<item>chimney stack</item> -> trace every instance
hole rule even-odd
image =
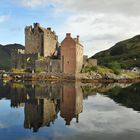
[[[50,31],[51,31],[51,27],[46,28]]]
[[[79,43],[79,38],[80,38],[78,34],[77,36],[77,43]]]
[[[66,37],[71,37],[71,33],[66,33]]]

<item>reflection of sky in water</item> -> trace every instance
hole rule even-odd
[[[23,140],[42,140],[51,139],[49,140],[58,139],[69,139],[73,140],[80,139],[95,139],[99,140],[102,139],[106,140],[113,139],[118,140],[116,139],[122,140],[126,139],[131,140],[138,140],[140,135],[140,114],[132,109],[121,106],[120,106],[114,102],[114,101],[107,97],[99,94],[96,94],[98,95],[88,97],[88,100],[84,100],[83,111],[84,112],[79,115],[79,123],[77,124],[75,119],[73,119],[70,126],[65,126],[65,123],[63,119],[59,117],[54,123],[54,125],[49,126],[51,127],[46,127],[40,128],[38,133],[32,133],[32,131],[28,129],[24,129],[23,125],[24,121],[24,109],[22,108],[10,108],[10,102],[6,100],[1,100],[0,103],[0,139],[14,140],[18,139]]]
[[[16,121],[16,125],[17,125],[21,124],[21,120],[22,121],[24,116],[24,112],[23,108],[11,108],[10,105],[10,101],[6,100],[1,100],[0,103],[0,128],[7,128],[15,125],[15,121]]]
[[[140,124],[139,126],[140,121],[139,116],[140,118],[140,114],[139,114],[131,109],[126,108],[122,106],[117,105],[114,101],[109,98],[99,94],[98,94],[95,96],[89,97],[84,103],[84,113],[80,115],[80,123],[76,126],[77,125],[73,125],[74,128],[78,126],[79,130],[80,131],[82,132],[86,130],[89,131],[94,131],[110,133],[119,133],[128,129],[133,130],[140,130]]]

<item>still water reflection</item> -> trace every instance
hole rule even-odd
[[[110,85],[92,84],[70,83],[33,83],[29,82],[23,83],[6,83],[0,82],[0,139],[4,140],[7,139],[16,140],[18,139],[23,140],[27,139],[32,140],[43,139],[41,140],[51,139],[49,140],[58,139],[106,139],[104,140],[113,139],[126,139],[135,140],[139,139],[140,133],[140,113],[139,115],[140,107],[140,84],[131,85],[117,84]]]

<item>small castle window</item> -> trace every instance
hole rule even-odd
[[[69,61],[66,62],[69,64]]]

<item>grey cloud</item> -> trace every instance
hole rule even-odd
[[[119,13],[133,15],[139,15],[140,10],[139,5],[140,5],[140,1],[138,0],[122,0],[124,1],[120,0],[88,0],[90,1],[84,0],[77,1],[73,0],[69,0],[63,5],[68,6],[69,6],[73,9],[79,11],[91,12],[100,13]]]
[[[73,21],[73,22],[78,23],[82,22],[87,19],[85,18],[87,17],[82,16],[84,17],[79,17],[74,20]]]
[[[91,38],[91,36],[87,37],[87,40],[86,41],[90,42],[94,40],[94,41],[97,40],[107,40],[114,41],[119,39],[117,35],[113,34],[102,34],[98,35],[94,36],[94,34]]]
[[[63,8],[63,9],[68,11],[69,10],[73,11],[74,9],[77,12],[83,12],[100,13],[119,13],[127,15],[131,15],[135,16],[135,15],[139,16],[140,8],[139,9],[140,1],[138,0],[87,0],[69,0],[65,1],[61,0],[23,0],[17,1],[19,0],[13,0],[17,3],[25,7],[34,8],[34,7],[38,8],[39,7],[43,7],[48,5],[51,4],[55,5],[55,8],[58,9]]]

